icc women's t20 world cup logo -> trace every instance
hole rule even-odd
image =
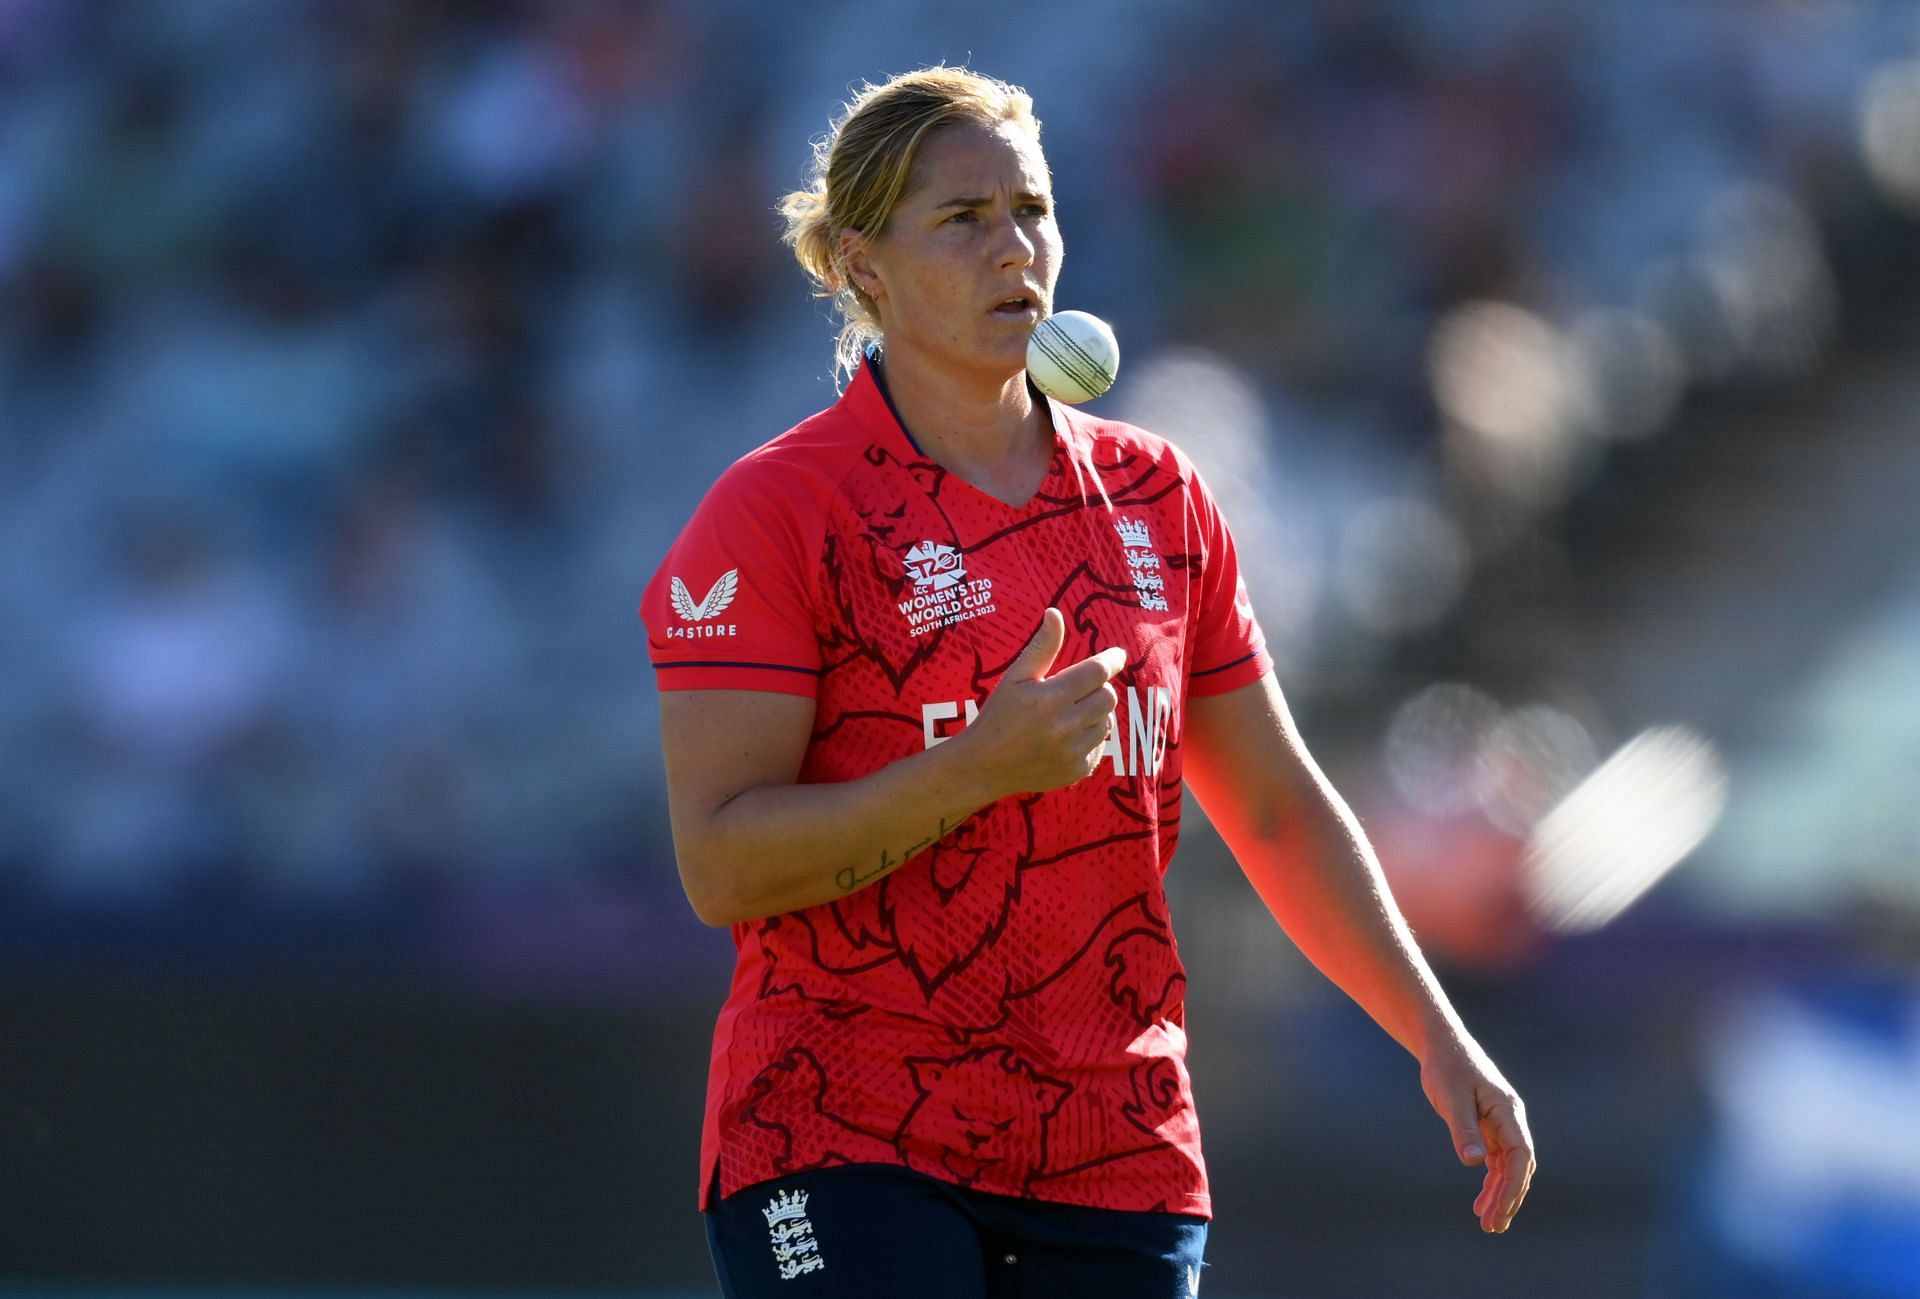
[[[909,635],[919,635],[994,611],[991,580],[982,578],[968,581],[962,553],[958,548],[928,539],[913,545],[903,556],[903,570],[913,584],[913,594],[897,605],[908,623]]]
[[[954,547],[925,539],[907,551],[904,560],[906,570],[920,592],[940,592],[959,584],[966,577],[961,553]]]

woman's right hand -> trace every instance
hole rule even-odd
[[[1052,675],[1048,674],[1065,641],[1065,621],[1060,609],[1049,606],[1033,639],[1007,669],[977,716],[953,741],[965,744],[982,777],[997,798],[1016,793],[1040,792],[1072,784],[1090,775],[1099,761],[1119,696],[1110,682],[1125,666],[1125,652],[1111,646]]]

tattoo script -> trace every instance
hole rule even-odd
[[[958,826],[958,822],[950,824],[945,817],[940,817],[937,833],[905,848],[896,858],[888,849],[883,849],[877,865],[864,873],[851,866],[840,870],[836,875],[836,882],[841,889],[849,892],[870,882],[905,862],[937,841]]]

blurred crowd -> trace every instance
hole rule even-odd
[[[1903,4],[1634,0],[1630,3],[1060,3],[973,32],[933,4],[302,0],[0,4],[0,381],[0,894],[42,910],[171,906],[188,921],[208,898],[351,908],[518,886],[675,903],[643,631],[633,609],[659,555],[719,467],[829,400],[830,327],[780,246],[773,208],[852,85],[942,58],[1029,85],[1045,127],[1069,250],[1064,296],[1116,320],[1137,382],[1134,411],[1171,401],[1164,431],[1227,465],[1235,455],[1296,468],[1295,485],[1228,511],[1251,536],[1276,527],[1255,592],[1307,695],[1341,636],[1386,640],[1446,618],[1504,517],[1551,512],[1612,439],[1646,436],[1671,417],[1690,385],[1815,368],[1835,340],[1836,290],[1825,253],[1861,223],[1854,105],[1879,59],[1920,48],[1920,27]],[[1355,533],[1341,519],[1285,532],[1323,487],[1328,502],[1408,498]],[[1180,385],[1208,385],[1217,404],[1181,422]],[[1217,399],[1239,393],[1248,412],[1230,437]]]

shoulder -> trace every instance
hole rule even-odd
[[[723,471],[706,493],[702,508],[774,514],[796,518],[823,512],[835,489],[857,463],[869,439],[838,405],[821,411],[741,455]]]

